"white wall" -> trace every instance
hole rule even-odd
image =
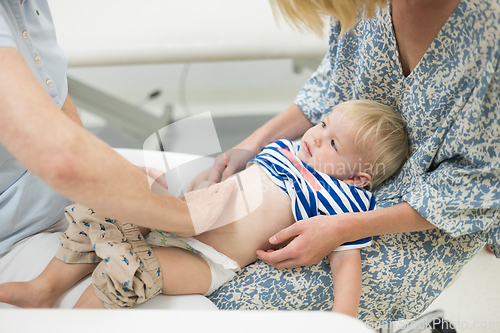
[[[209,111],[215,116],[267,114],[276,114],[284,110],[290,105],[303,84],[312,73],[312,69],[304,68],[300,74],[294,73],[292,60],[288,59],[276,60],[242,61],[202,63],[121,66],[69,68],[68,74],[96,88],[134,104],[140,101],[153,91],[160,89],[163,93],[157,98],[152,100],[143,107],[153,113],[160,112],[166,104],[171,104],[174,109],[174,118],[182,118],[186,115]]]
[[[302,85],[313,71],[305,68],[298,74],[294,72],[292,59],[321,59],[327,48],[326,34],[322,39],[311,33],[300,33],[283,22],[277,24],[267,0],[154,0],[143,2],[128,0],[49,0],[59,42],[68,57],[70,67],[68,73],[75,78],[132,103],[139,101],[154,90],[161,89],[162,95],[144,106],[148,111],[160,113],[167,104],[173,106],[175,119],[191,114],[210,111],[216,116],[260,114],[276,114],[286,109],[291,103]]]

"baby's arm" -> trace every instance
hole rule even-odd
[[[356,317],[358,309],[361,293],[362,280],[360,251],[359,249],[354,249],[352,250],[336,251],[331,253],[329,256],[333,280],[334,292],[334,303],[332,311],[345,314]]]

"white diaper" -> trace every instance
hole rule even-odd
[[[210,268],[212,281],[209,289],[205,296],[209,296],[211,294],[226,282],[232,279],[241,269],[235,261],[206,244],[201,242],[196,239],[179,237],[167,232],[156,230],[152,230],[146,237],[148,244],[158,247],[176,247],[188,250],[201,256],[206,261]]]

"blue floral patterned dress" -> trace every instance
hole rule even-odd
[[[411,74],[405,77],[402,72],[391,20],[390,9],[380,9],[372,19],[358,22],[354,30],[339,38],[339,25],[332,20],[329,51],[318,69],[302,88],[295,102],[312,122],[316,123],[338,103],[352,99],[369,99],[390,105],[401,114],[407,124],[412,146],[412,156],[399,173],[380,187],[375,193],[378,209],[405,201],[438,228],[422,232],[394,234],[374,237],[372,246],[362,250],[363,276],[363,290],[358,317],[367,322],[411,318],[422,312],[454,278],[462,267],[487,243],[493,244],[495,254],[500,255],[500,180],[500,4],[498,0],[465,0],[460,3]],[[333,289],[328,265],[325,261],[315,266],[280,270],[259,262],[247,267],[240,275],[212,295],[211,299],[220,309],[271,309],[330,310],[333,303]]]

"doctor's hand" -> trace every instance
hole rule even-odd
[[[210,168],[202,172],[192,179],[188,187],[187,192],[190,192],[197,189],[201,187],[203,183],[207,182],[209,174],[210,174],[212,167],[210,167]]]
[[[317,216],[304,220],[299,221],[287,228],[280,231],[269,239],[270,244],[280,244],[292,239],[290,243],[281,249],[264,251],[259,249],[256,253],[259,259],[277,268],[292,268],[317,264],[330,253],[344,242],[340,238],[336,228],[336,224],[331,220],[347,213],[335,216]]]
[[[208,177],[209,182],[217,183],[225,180],[229,177],[240,171],[245,169],[246,165],[257,154],[250,150],[234,148],[218,156],[215,160],[213,167],[212,167]]]
[[[218,183],[225,180],[236,173],[245,169],[247,163],[259,153],[261,149],[257,144],[247,139],[230,150],[220,155],[216,158],[213,166],[201,173],[192,180],[188,188],[188,192],[197,189],[200,183],[204,181],[207,181],[211,183]]]

